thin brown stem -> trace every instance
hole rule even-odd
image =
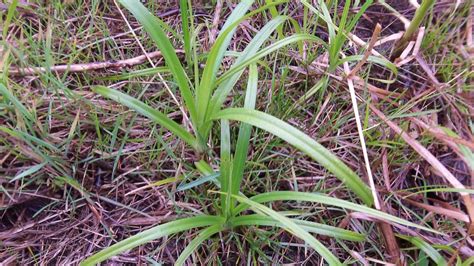
[[[41,67],[28,67],[24,68],[10,67],[7,72],[11,75],[23,76],[35,75],[47,72],[48,70],[52,72],[84,72],[97,70],[109,68],[120,68],[133,66],[145,63],[149,58],[152,59],[161,57],[162,55],[161,51],[156,51],[128,59],[116,61],[112,60],[101,62],[96,62],[79,64],[63,65],[56,65],[49,68]],[[175,51],[182,54],[185,52],[182,50],[177,50]]]

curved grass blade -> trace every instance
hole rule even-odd
[[[2,95],[14,105],[16,109],[20,112],[22,116],[26,118],[30,121],[35,121],[34,117],[33,116],[23,104],[19,101],[17,97],[15,97],[1,82],[0,85],[0,94]]]
[[[291,219],[294,223],[303,228],[307,232],[336,238],[351,241],[365,241],[365,235],[356,232],[336,227],[318,223],[306,221],[295,219]],[[253,215],[238,216],[230,220],[231,226],[249,226],[253,225],[258,226],[271,226],[284,227],[284,225],[277,221],[269,217],[257,214],[251,214]]]
[[[212,181],[216,181],[218,177],[219,179],[220,173],[215,173],[213,174],[207,175],[203,177],[201,177],[188,183],[180,184],[175,191],[180,192],[191,189],[207,182]]]
[[[289,18],[284,16],[280,16],[273,19],[266,24],[255,36],[249,43],[244,50],[238,57],[233,65],[234,66],[238,65],[242,62],[246,61],[257,53],[260,48],[275,30],[275,29]],[[233,75],[219,85],[214,94],[207,110],[206,119],[208,118],[208,114],[212,114],[219,111],[226,98],[239,79],[245,69],[243,69]],[[209,125],[205,125],[205,127],[209,128],[211,123],[209,120]],[[204,131],[207,132],[208,128]]]
[[[175,265],[184,265],[188,257],[206,240],[213,235],[223,230],[223,226],[220,224],[216,224],[202,230],[200,232],[186,247],[182,252],[178,258],[175,263]]]
[[[237,65],[234,66],[217,79],[216,82],[217,85],[221,83],[236,73],[253,63],[255,63],[263,57],[268,55],[273,52],[283,47],[296,42],[303,41],[308,41],[317,42],[325,45],[324,41],[317,37],[309,34],[295,34],[285,38],[276,42],[261,50],[250,58]]]
[[[11,183],[15,181],[23,178],[27,176],[32,175],[42,169],[47,163],[48,162],[43,162],[39,164],[37,164],[18,174],[13,178],[9,181]]]
[[[50,143],[43,140],[35,136],[17,129],[12,129],[2,126],[0,126],[0,131],[2,131],[14,137],[25,141],[33,148],[33,147],[37,149],[41,147],[46,148],[50,150],[55,152],[59,152],[60,150],[55,146]]]
[[[241,22],[250,17],[274,6],[288,2],[287,0],[279,0],[265,5],[250,12],[236,20],[231,24],[221,31],[208,56],[206,63],[205,72],[207,68],[207,74],[203,74],[203,76],[198,87],[198,91],[196,94],[198,99],[197,103],[198,109],[203,112],[199,112],[200,117],[199,118],[198,131],[203,138],[208,135],[209,127],[202,126],[209,120],[206,112],[209,108],[210,101],[212,92],[216,86],[215,79],[219,65],[222,59],[219,53],[221,52],[220,47],[226,47],[225,42],[228,37]]]
[[[351,20],[349,24],[346,28],[346,32],[351,32],[361,17],[366,11],[373,3],[373,0],[367,0],[359,9],[359,10],[354,16]]]
[[[10,25],[12,19],[15,13],[19,1],[17,0],[13,0],[9,5],[5,20],[3,21],[4,25],[3,26],[3,33],[2,31],[3,40],[6,40],[8,35],[9,30],[8,29]]]
[[[276,6],[272,6],[269,10],[272,17],[273,18],[277,17],[279,14],[278,10],[277,10]],[[283,38],[283,25],[280,25],[278,28],[277,33],[278,31],[278,36],[280,39]],[[270,3],[273,1],[271,0],[265,0],[266,3]]]
[[[250,200],[261,203],[276,201],[296,201],[320,203],[325,205],[336,206],[342,208],[364,213],[370,216],[403,225],[420,229],[437,234],[442,234],[435,230],[422,226],[385,213],[366,206],[339,199],[321,194],[304,192],[288,191],[277,191],[273,192],[263,193],[250,198]],[[249,208],[249,205],[241,204],[234,209],[234,215],[235,215]]]
[[[315,141],[310,137],[294,127],[283,121],[275,117],[259,111],[239,108],[230,108],[218,112],[213,119],[226,119],[235,120],[247,123],[276,135],[303,152],[315,160],[330,171],[350,189],[355,193],[368,205],[372,205],[373,201],[371,192],[367,185],[346,165],[328,150],[323,146]]]
[[[214,82],[216,78],[218,70],[220,66],[226,50],[239,23],[254,1],[252,0],[245,0],[240,2],[227,19],[222,29],[222,33],[217,38],[209,53],[199,86],[196,94],[197,100],[197,107],[199,118],[202,123],[205,121],[205,116],[214,86]]]
[[[106,248],[81,262],[81,265],[85,266],[94,265],[122,252],[146,243],[155,239],[198,227],[209,226],[223,223],[224,219],[218,216],[214,216],[202,215],[204,216],[199,216],[181,219],[156,226],[119,242],[107,248]]]
[[[147,117],[153,121],[166,128],[175,134],[192,147],[197,150],[201,149],[196,138],[187,131],[177,123],[169,118],[164,114],[156,110],[142,102],[130,96],[116,90],[102,86],[93,87],[93,91],[103,96],[113,100],[130,108]]]
[[[409,236],[398,234],[396,234],[397,237],[405,240],[409,242],[415,246],[420,249],[433,260],[436,264],[437,265],[448,265],[447,261],[444,258],[438,251],[429,244],[420,238],[419,237]]]
[[[295,33],[300,34],[304,32],[302,31],[298,21],[292,18],[289,18],[289,22],[290,22],[294,29]],[[299,52],[302,57],[304,53],[304,45],[303,41],[301,41],[297,43]]]
[[[398,75],[398,69],[393,63],[388,60],[387,59],[374,56],[369,56],[366,61],[370,62],[375,63],[384,67],[388,69],[396,76]],[[340,65],[346,62],[356,61],[360,61],[363,57],[363,55],[355,55],[351,56],[348,56],[339,60],[338,65]]]
[[[330,64],[329,71],[331,72],[335,70],[340,60],[338,54],[340,51],[347,38],[347,33],[351,31],[357,22],[366,10],[372,4],[373,0],[365,1],[365,2],[350,22],[346,27],[346,22],[348,14],[349,5],[351,1],[346,1],[341,19],[340,25],[336,26],[325,2],[321,0],[318,0],[318,6],[321,10],[321,12],[316,9],[313,5],[306,0],[300,0],[301,3],[325,22],[327,26],[329,35]],[[335,12],[336,16],[339,12]]]
[[[302,239],[324,258],[329,265],[342,265],[338,259],[320,242],[305,230],[290,219],[275,211],[261,204],[241,196],[236,195],[232,195],[235,199],[242,203],[244,203],[272,218],[274,220],[282,224],[284,228],[294,235]]]
[[[169,69],[173,75],[177,84],[193,122],[196,123],[197,115],[193,94],[190,89],[187,76],[173,46],[165,32],[163,30],[161,24],[164,23],[146,9],[140,1],[136,0],[119,0],[120,3],[131,12],[134,16],[143,26],[145,30],[155,42],[162,54]]]
[[[423,187],[424,189],[418,190],[416,187],[417,191],[411,193],[406,195],[407,196],[400,197],[403,199],[409,198],[414,196],[415,195],[424,193],[435,192],[440,192],[459,193],[463,193],[474,194],[474,189],[465,189],[457,188],[443,187],[439,187],[429,188]],[[406,191],[410,192],[412,190],[408,189]]]
[[[297,102],[295,102],[295,105],[300,105],[305,101],[307,100],[313,95],[323,88],[326,88],[328,84],[329,80],[329,76],[327,75],[323,75],[320,80],[311,88],[302,96],[299,98]]]

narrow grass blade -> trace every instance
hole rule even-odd
[[[20,179],[27,176],[31,175],[42,169],[47,163],[48,162],[44,162],[39,164],[38,164],[31,167],[24,171],[23,171],[17,175],[12,179],[11,178],[10,183]]]
[[[463,160],[465,161],[468,167],[470,167],[471,171],[474,171],[474,152],[468,147],[462,144],[457,144],[458,147],[460,151],[464,156]],[[460,138],[460,136],[455,132],[449,128],[440,126],[437,126],[442,130],[448,135],[452,137]]]
[[[215,76],[217,76],[217,71],[220,63],[216,64],[218,57],[220,62],[223,59],[218,56],[221,51],[217,48],[223,46],[227,36],[232,33],[235,28],[244,20],[262,12],[263,11],[277,5],[288,2],[287,0],[279,0],[265,5],[250,12],[238,19],[221,31],[208,56],[205,71],[207,70],[209,74],[204,73],[198,88],[197,101],[198,109],[203,111],[200,115],[199,119],[198,130],[200,136],[204,137],[208,136],[209,131],[212,124],[209,118],[210,115],[209,110],[213,110],[209,105],[213,103],[210,98],[213,90],[218,85],[215,81]],[[213,72],[210,70],[216,70]],[[210,74],[215,74],[214,76]]]
[[[249,65],[256,62],[262,58],[290,44],[301,41],[307,41],[320,43],[325,45],[324,41],[317,37],[312,35],[306,34],[295,34],[278,41],[267,47],[261,50],[253,56],[239,64],[234,66],[217,79],[216,82],[217,85],[229,78],[236,73],[245,68]]]
[[[403,51],[406,47],[407,43],[411,40],[418,29],[429,10],[434,4],[437,1],[433,0],[422,0],[420,7],[416,11],[414,16],[407,29],[400,40],[396,44],[396,48],[392,55],[393,58],[398,57]]]
[[[302,4],[324,21],[328,27],[329,38],[330,64],[329,71],[333,72],[339,63],[339,56],[338,54],[340,51],[347,38],[347,33],[351,31],[367,8],[372,4],[373,0],[367,1],[364,4],[349,23],[347,26],[348,6],[351,1],[346,1],[345,4],[339,27],[335,25],[333,19],[330,14],[329,10],[325,2],[321,0],[318,0],[318,7],[322,10],[320,11],[311,4],[306,0],[300,0]],[[338,16],[339,12],[333,12]]]
[[[240,185],[242,180],[246,162],[247,158],[249,144],[251,133],[252,125],[245,123],[241,123],[239,131],[233,163],[232,173],[233,177],[230,190],[232,194],[237,195],[240,189]],[[251,64],[249,68],[249,77],[245,97],[244,108],[249,109],[255,109],[256,99],[257,95],[258,77],[258,70],[256,64]]]
[[[267,207],[261,204],[241,196],[236,195],[232,195],[235,199],[242,203],[244,203],[261,212],[270,217],[276,221],[282,224],[284,228],[294,235],[302,239],[324,258],[329,265],[342,265],[338,259],[320,242],[305,230],[290,219]]]
[[[462,263],[462,266],[470,266],[474,265],[474,257],[470,257],[472,258],[469,258]]]
[[[10,135],[19,139],[24,140],[29,143],[36,148],[38,148],[42,147],[51,150],[49,151],[59,152],[59,149],[55,146],[39,138],[22,131],[8,128],[3,126],[0,126],[0,131],[2,131]]]
[[[168,67],[155,67],[153,68],[147,68],[145,69],[128,72],[122,74],[112,75],[104,77],[96,78],[99,80],[110,80],[114,81],[119,80],[128,80],[134,78],[141,77],[145,77],[152,76],[158,73],[163,73],[170,72]]]
[[[176,190],[178,192],[180,192],[191,189],[207,182],[217,180],[218,177],[219,179],[220,173],[215,173],[213,174],[201,177],[188,183],[185,183],[178,186]]]
[[[306,221],[295,219],[291,219],[294,223],[303,228],[307,232],[336,238],[351,241],[365,241],[365,235],[352,231],[343,229],[336,227],[323,224]],[[230,220],[231,226],[249,226],[253,225],[258,226],[271,226],[284,227],[284,225],[279,222],[269,217],[257,214],[251,214],[253,215],[238,216]]]
[[[184,265],[188,257],[206,240],[213,235],[223,230],[223,226],[220,224],[216,224],[202,230],[200,232],[186,247],[181,253],[177,260],[176,259],[175,265]]]
[[[277,10],[276,6],[272,6],[269,10],[272,17],[273,18],[277,17],[279,14],[278,10]],[[284,37],[283,32],[283,26],[281,25],[279,25],[277,30],[278,34],[278,36],[281,40]],[[272,0],[265,0],[266,3],[272,3]]]
[[[387,59],[373,56],[369,56],[366,61],[370,62],[375,63],[384,67],[390,70],[395,76],[398,75],[398,68],[392,63],[388,60]],[[338,61],[338,66],[346,62],[356,61],[360,61],[363,57],[363,55],[355,55],[351,56],[348,56]]]
[[[174,77],[191,117],[191,119],[195,124],[197,115],[193,95],[189,86],[188,78],[178,57],[175,50],[168,37],[161,27],[162,21],[161,21],[147,10],[139,0],[119,0],[120,3],[131,12],[134,16],[143,26],[146,31],[154,41],[162,53],[167,65]]]
[[[195,162],[195,165],[198,171],[202,173],[200,174],[207,175],[211,175],[215,173],[211,166],[205,161],[203,160],[199,160],[201,161]]]
[[[183,38],[185,54],[187,59],[189,60],[191,55],[191,35],[189,21],[190,10],[188,6],[188,0],[180,0],[179,4],[180,8],[181,22],[183,34]]]
[[[429,244],[420,238],[419,237],[409,236],[398,234],[396,236],[409,242],[426,253],[436,264],[437,265],[448,265],[447,262],[441,254],[434,248]]]
[[[30,121],[34,121],[35,120],[33,116],[23,104],[1,83],[0,84],[0,94],[2,95],[8,100],[12,103],[22,116],[26,118]]]
[[[196,96],[197,98],[197,105],[198,115],[200,115],[200,122],[203,123],[205,119],[205,116],[214,86],[214,82],[218,73],[218,71],[225,53],[235,31],[241,18],[243,18],[245,14],[253,3],[253,0],[244,0],[239,3],[227,19],[216,41],[210,50],[198,89]]]
[[[232,210],[233,205],[231,205],[231,193],[232,195],[231,187],[233,177],[232,162],[231,154],[230,133],[229,124],[228,120],[222,119],[221,122],[221,140],[220,155],[221,159],[220,168],[220,175],[221,189],[224,193],[221,196],[221,205],[224,217],[229,217]]]
[[[247,123],[276,135],[303,152],[318,162],[332,173],[343,182],[368,205],[373,205],[373,200],[371,192],[367,185],[346,165],[328,150],[310,137],[294,127],[283,121],[273,116],[258,111],[239,108],[230,108],[221,111],[214,116],[214,119],[226,119],[235,120]]]
[[[233,66],[238,65],[254,56],[258,51],[265,41],[267,41],[278,26],[284,22],[289,18],[284,16],[280,16],[273,19],[266,24],[255,36],[249,43],[244,50],[236,60]],[[244,70],[243,68],[242,70],[229,77],[226,81],[219,85],[214,94],[210,103],[207,111],[206,118],[208,118],[209,114],[212,114],[220,110],[221,107],[226,98],[241,76]],[[208,129],[211,125],[207,125]]]
[[[91,265],[95,265],[107,259],[124,251],[128,250],[156,239],[176,233],[195,228],[223,223],[224,221],[223,217],[203,215],[204,216],[199,216],[177,220],[153,227],[153,228],[146,230],[133,236],[119,242],[97,253],[83,261],[79,264],[85,266]]]
[[[192,147],[197,150],[199,150],[199,144],[196,138],[183,128],[177,123],[169,118],[164,114],[156,110],[142,102],[134,98],[116,90],[102,86],[93,87],[93,91],[105,97],[109,98],[130,108],[147,117],[153,121],[166,128],[175,134]]]
[[[250,198],[253,201],[261,203],[276,201],[292,201],[313,202],[342,208],[364,213],[370,216],[403,225],[420,229],[438,234],[442,234],[437,231],[405,220],[385,213],[366,206],[339,199],[321,194],[304,192],[288,191],[277,191],[273,192],[263,193]],[[234,209],[234,215],[249,208],[250,205],[241,204]]]
[[[338,26],[339,30],[334,38],[329,40],[329,70],[330,72],[334,71],[338,63],[339,59],[339,55],[344,44],[347,38],[344,32],[351,2],[350,0],[346,0],[344,6],[342,14],[340,16],[339,12],[334,12],[334,17],[340,17],[340,21]]]
[[[184,178],[181,176],[177,176],[175,177],[171,177],[160,180],[149,184],[144,186],[139,187],[128,192],[124,195],[127,196],[133,194],[134,194],[139,191],[149,188],[156,187],[156,188],[167,185],[173,183],[175,183],[182,180]]]
[[[321,13],[317,10],[309,3],[305,0],[301,0],[302,4],[308,7],[310,11],[311,11],[317,15],[327,23],[327,25],[329,36],[329,41],[334,40],[336,36],[337,27],[333,22],[328,8],[324,0],[318,0],[318,7],[321,9],[322,13]]]
[[[361,17],[366,11],[373,3],[373,0],[367,0],[359,9],[359,10],[354,17],[353,16],[349,24],[346,28],[346,32],[351,32]]]
[[[418,191],[414,192],[413,192],[402,197],[402,199],[409,198],[415,195],[420,194],[432,192],[442,192],[459,193],[463,193],[474,194],[474,189],[464,189],[456,188],[444,187],[440,187],[428,188],[424,186],[425,189],[423,189],[417,190],[420,188],[414,188]],[[407,192],[412,191],[410,190],[406,190]]]
[[[6,18],[3,22],[3,29],[2,36],[3,36],[2,40],[4,41],[7,39],[8,31],[9,33],[8,29],[10,25],[12,19],[15,13],[16,8],[18,4],[18,0],[13,0],[8,7]]]
[[[302,96],[299,99],[295,104],[296,105],[300,105],[305,101],[307,100],[313,95],[322,89],[327,87],[329,80],[329,76],[327,75],[323,75],[320,80],[312,87]]]

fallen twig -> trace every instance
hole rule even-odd
[[[369,57],[374,46],[377,41],[378,38],[382,29],[382,26],[378,23],[377,23],[373,33],[363,57],[357,64],[350,72],[348,76],[349,77],[351,77],[357,74],[361,68],[366,62]]]
[[[145,63],[148,59],[148,58],[152,59],[157,58],[162,56],[162,52],[158,51],[147,53],[147,54],[123,60],[110,60],[103,62],[98,62],[78,64],[64,65],[56,65],[49,68],[43,67],[28,67],[24,68],[10,67],[7,72],[11,75],[25,76],[30,75],[35,75],[49,71],[62,73],[63,72],[83,72],[103,69],[110,68],[120,68],[133,66]],[[176,50],[176,53],[184,54],[184,50]]]

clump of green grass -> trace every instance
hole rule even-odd
[[[248,12],[254,1],[242,1],[228,18],[215,42],[207,55],[206,65],[201,75],[195,74],[196,79],[192,82],[180,61],[163,27],[164,23],[150,13],[138,0],[120,0],[121,4],[126,7],[143,26],[160,50],[182,96],[185,108],[189,115],[191,131],[169,118],[163,113],[134,98],[116,90],[105,87],[95,87],[94,91],[134,110],[172,132],[194,150],[200,159],[195,162],[196,168],[203,174],[202,182],[214,179],[219,191],[210,191],[221,196],[214,215],[201,215],[185,218],[159,225],[128,238],[103,250],[83,261],[82,265],[93,265],[122,252],[155,239],[191,229],[204,227],[183,251],[175,263],[181,266],[201,243],[217,233],[241,226],[274,226],[283,228],[292,234],[302,239],[313,248],[331,265],[341,265],[340,260],[310,233],[316,233],[353,241],[360,241],[365,237],[357,233],[325,225],[290,218],[262,204],[281,200],[288,201],[302,201],[320,203],[358,211],[385,220],[433,232],[436,231],[378,211],[371,208],[373,199],[369,188],[349,167],[327,149],[299,130],[274,116],[255,110],[258,78],[258,60],[288,45],[304,41],[318,43],[329,49],[332,72],[340,62],[338,54],[345,39],[343,32],[345,22],[341,21],[341,29],[337,30],[330,19],[326,20],[332,33],[329,46],[320,39],[312,35],[299,33],[286,37],[280,35],[280,40],[268,46],[261,48],[275,30],[281,29],[282,24],[290,18],[275,14],[275,6],[286,1],[275,1]],[[338,199],[322,194],[287,191],[267,192],[248,198],[240,192],[245,169],[252,127],[259,128],[281,138],[322,165],[338,178],[363,201],[365,205]],[[272,11],[273,18],[256,35],[227,71],[220,73],[220,66],[232,37],[237,27],[242,21],[268,9]],[[224,108],[223,104],[228,95],[242,75],[247,68],[249,75],[243,108]],[[216,122],[220,122],[220,169],[216,173],[210,166],[206,158],[213,156],[207,143]],[[193,48],[189,24],[183,27],[184,46],[189,54]],[[240,121],[237,140],[233,149],[229,120]],[[184,23],[189,23],[185,17],[190,11],[185,0],[180,2]],[[346,17],[350,1],[346,1],[344,12]],[[252,210],[255,214],[242,214],[247,210]],[[191,58],[187,54],[187,59],[192,65]]]
[[[328,252],[306,234],[321,235],[315,239],[336,245],[327,248],[347,264],[355,263],[358,257],[386,259],[387,252],[374,222],[351,218],[351,231],[332,226],[347,221],[339,208],[370,214],[374,210],[361,208],[361,197],[340,187],[351,187],[350,182],[340,183],[333,178],[322,178],[326,173],[306,136],[288,128],[282,120],[298,125],[311,135],[321,136],[325,144],[336,145],[339,156],[356,168],[358,152],[353,137],[353,117],[343,82],[333,82],[343,62],[361,61],[362,55],[342,56],[354,51],[346,45],[352,24],[370,2],[320,1],[316,4],[271,5],[250,17],[253,27],[263,17],[267,30],[260,46],[244,38],[231,44],[254,46],[254,53],[245,59],[242,52],[228,51],[226,41],[221,42],[224,52],[221,62],[216,63],[210,90],[211,97],[205,110],[221,96],[227,102],[218,104],[210,116],[197,112],[197,96],[203,76],[201,69],[210,53],[198,53],[197,36],[203,26],[194,27],[188,1],[180,1],[183,36],[162,21],[158,21],[164,32],[185,49],[177,52],[197,114],[196,122],[192,120],[188,106],[179,104],[183,117],[167,101],[166,92],[155,87],[152,77],[142,86],[136,84],[136,79],[161,73],[172,92],[180,89],[168,65],[103,77],[104,71],[76,74],[47,71],[35,77],[9,77],[3,74],[0,89],[0,153],[3,196],[13,202],[27,195],[42,196],[37,192],[44,189],[63,193],[63,199],[54,200],[32,216],[54,213],[64,205],[71,206],[62,216],[69,220],[80,209],[91,216],[94,207],[105,214],[69,231],[68,245],[48,245],[64,254],[57,261],[75,256],[79,259],[105,242],[96,237],[93,244],[75,244],[78,238],[101,235],[122,237],[121,229],[111,229],[106,220],[120,214],[119,228],[128,227],[134,215],[150,218],[148,210],[164,209],[186,219],[163,224],[122,242],[108,251],[119,252],[141,244],[140,236],[150,240],[182,230],[200,230],[195,234],[184,234],[178,238],[192,240],[182,252],[179,264],[199,247],[203,254],[194,252],[193,259],[212,254],[223,244],[230,251],[248,253],[248,261],[274,263],[302,254],[310,245],[331,262],[336,263]],[[411,236],[396,234],[408,263],[446,263],[448,254],[458,255],[458,265],[470,265],[473,259],[460,262],[466,251],[461,222],[455,227],[452,219],[443,219],[430,211],[411,208],[404,200],[406,189],[420,196],[415,198],[430,201],[430,193],[440,193],[444,200],[454,206],[463,204],[455,197],[458,192],[473,193],[468,189],[430,188],[434,174],[424,171],[408,171],[407,167],[424,170],[425,164],[416,151],[408,150],[403,139],[393,138],[377,126],[367,107],[364,127],[379,185],[388,187],[386,192],[377,188],[392,210],[423,224],[437,224],[436,230],[450,234],[450,239],[420,232]],[[110,26],[108,12],[117,13],[113,5],[101,5],[101,1],[83,1],[92,5],[82,8],[82,0],[72,4],[52,0],[52,8],[40,7],[36,21],[16,17],[13,4],[8,10],[13,29],[22,29],[16,45],[5,44],[11,51],[12,64],[26,67],[37,65],[47,68],[55,64],[98,61],[127,57],[138,47],[117,36],[124,36],[123,27]],[[409,118],[454,112],[439,100],[447,95],[462,113],[469,114],[469,102],[458,92],[469,91],[469,83],[457,79],[470,77],[463,56],[451,51],[452,35],[462,38],[463,24],[464,16],[451,11],[448,21],[438,17],[427,24],[423,55],[428,63],[436,63],[437,78],[451,87],[419,98],[390,98],[402,105],[381,101],[385,113],[407,131],[413,131]],[[293,41],[242,67],[218,82],[226,73],[224,65],[236,59],[243,63],[278,38],[281,42],[289,32],[315,32],[315,28],[328,32],[328,40],[302,45],[302,41]],[[58,234],[31,238],[27,247],[7,247],[9,256],[42,263],[51,263],[50,253],[35,249],[35,244],[47,245],[57,239]],[[131,99],[131,109],[119,114],[114,104],[87,90],[76,92],[68,90],[117,81],[120,91],[136,95],[135,99],[102,86],[93,89],[114,99]],[[321,76],[301,78],[302,70],[296,76],[291,67],[302,69],[326,50],[330,56],[330,68]],[[457,171],[458,158],[449,156],[435,137],[420,134],[419,142],[444,159],[443,163]],[[198,210],[211,215],[192,217],[176,203],[174,209],[162,204],[168,197],[162,195],[171,185],[178,195],[169,194],[170,201],[185,199],[185,204],[198,203]],[[448,117],[457,125],[444,124],[447,135],[462,139],[468,126],[456,126],[463,121]],[[284,19],[277,13],[295,15],[294,5],[305,9],[301,29],[290,19]],[[106,176],[112,175],[111,184],[91,185],[105,160]],[[390,172],[388,182],[384,182],[378,154],[387,154]],[[381,65],[396,74],[397,68],[381,57],[369,57],[369,62]],[[304,151],[293,158],[287,152],[290,144]],[[297,191],[316,191],[332,195],[279,191],[288,186]],[[217,263],[232,260],[231,256],[209,256]],[[163,249],[158,248],[148,254],[150,262],[157,258]],[[467,159],[472,158],[470,148],[458,145]],[[292,234],[305,240],[304,244],[285,239]],[[271,81],[269,92],[256,95],[257,84],[261,91]],[[22,233],[8,236],[10,244],[23,237]],[[303,45],[305,53],[286,53]],[[55,231],[61,215],[47,227]],[[188,178],[198,172],[201,176],[188,183]],[[333,197],[346,197],[346,202],[335,202]],[[372,92],[364,92],[362,99],[370,99]],[[237,89],[245,95],[228,96]],[[155,40],[144,38],[146,48]],[[162,119],[157,128],[147,125]],[[327,202],[334,202],[338,210],[328,207]],[[287,211],[274,213],[268,206]],[[83,187],[92,187],[97,193],[89,193]],[[310,255],[308,259],[319,260],[321,256]],[[211,235],[223,236],[220,243]],[[125,261],[126,254],[113,260]],[[8,73],[9,61],[1,73]],[[44,226],[40,224],[34,227],[34,233]],[[437,178],[434,182],[442,185],[444,180]],[[142,105],[133,99],[145,102],[150,106]],[[175,125],[176,134],[168,134]],[[162,114],[152,118],[157,109]],[[174,122],[165,126],[168,117]],[[139,190],[152,188],[154,193]],[[150,11],[157,5],[150,2]],[[367,80],[373,75],[369,68]],[[254,108],[265,112],[255,114]],[[228,87],[216,94],[228,82]],[[246,161],[251,149],[252,157]]]

